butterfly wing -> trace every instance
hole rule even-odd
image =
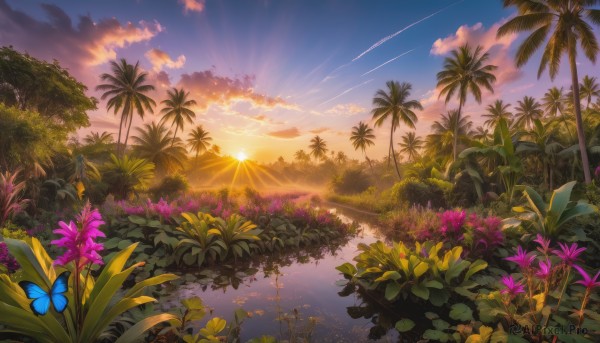
[[[46,295],[43,296],[36,299],[31,302],[30,307],[34,313],[34,314],[39,315],[45,315],[48,311],[50,307],[50,296],[46,294]]]
[[[19,282],[20,287],[24,290],[28,299],[37,299],[48,295],[48,293],[35,283],[28,281],[23,281]]]
[[[68,299],[63,293],[68,292],[68,279],[71,273],[67,271],[60,274],[55,281],[51,289],[50,297],[56,311],[56,312],[61,313],[66,309],[68,303]]]

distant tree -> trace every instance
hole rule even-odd
[[[97,86],[96,89],[104,92],[100,98],[103,100],[108,98],[107,109],[114,109],[115,116],[119,110],[122,110],[118,136],[117,149],[121,146],[121,134],[123,126],[127,126],[127,132],[125,136],[124,144],[122,148],[122,154],[124,154],[126,148],[134,112],[134,109],[143,120],[146,111],[153,113],[152,107],[156,105],[155,101],[145,94],[155,89],[152,85],[146,84],[148,74],[141,71],[138,62],[134,65],[129,64],[125,59],[121,59],[118,63],[115,60],[110,62],[112,74],[107,73],[103,73],[100,77],[102,81],[107,82]],[[129,124],[127,125],[127,120],[129,120]]]
[[[552,87],[545,93],[542,99],[542,105],[547,115],[552,118],[556,118],[561,121],[566,129],[571,140],[574,139],[568,123],[570,116],[565,110],[567,106],[568,98],[564,93],[563,88]]]
[[[340,151],[336,153],[335,160],[338,164],[340,164],[341,165],[346,163],[348,159],[348,158],[344,152]]]
[[[541,119],[543,115],[543,111],[540,103],[536,101],[534,97],[525,96],[523,99],[518,101],[515,110],[515,123],[517,127],[527,129],[529,130],[533,128],[534,122],[537,119]]]
[[[490,138],[490,132],[489,128],[484,128],[483,126],[480,126],[476,127],[473,134],[473,138],[479,141],[483,142],[487,142]]]
[[[221,154],[221,150],[220,146],[219,146],[215,144],[214,143],[211,147],[210,151],[214,154],[216,155],[220,155]]]
[[[310,160],[310,156],[303,150],[299,150],[295,152],[294,157],[298,162],[303,163],[308,163]]]
[[[177,137],[170,139],[171,131],[166,128],[162,125],[158,125],[154,123],[146,124],[141,128],[137,128],[138,135],[132,137],[135,143],[134,152],[138,157],[145,159],[155,164],[157,174],[173,173],[182,168],[186,158],[186,152],[181,139]]]
[[[101,133],[97,132],[92,132],[85,137],[84,139],[84,143],[88,145],[106,145],[114,143],[113,134],[105,131]]]
[[[190,109],[190,106],[196,105],[196,100],[188,100],[189,92],[186,92],[182,89],[173,88],[167,91],[168,97],[169,98],[160,102],[166,106],[160,111],[163,116],[160,122],[172,121],[171,129],[175,125],[175,130],[173,136],[173,142],[174,142],[179,128],[183,131],[185,122],[192,124],[196,114]]]
[[[473,51],[467,43],[459,48],[451,52],[451,56],[445,59],[443,70],[437,74],[437,86],[441,88],[439,96],[446,96],[445,102],[447,103],[456,95],[459,101],[459,106],[457,111],[458,121],[462,113],[462,109],[467,99],[468,93],[472,94],[477,103],[482,103],[482,87],[493,93],[493,89],[492,84],[497,80],[492,72],[498,68],[493,65],[487,65],[485,64],[489,57],[489,53],[483,53],[481,46],[477,46]],[[460,135],[455,132],[453,146],[453,160],[456,160],[458,155],[458,139]]]
[[[416,135],[414,131],[410,131],[412,132],[407,132],[401,139],[403,140],[397,144],[401,147],[400,152],[407,154],[410,162],[415,162],[419,155],[419,151],[423,146],[423,141],[420,137]]]
[[[587,100],[586,110],[590,108],[590,104],[594,98],[600,97],[600,87],[597,81],[597,78],[586,75],[583,79],[581,85],[580,83],[581,97]]]
[[[400,83],[396,81],[386,81],[387,91],[380,89],[376,92],[372,102],[374,107],[371,112],[373,121],[375,119],[375,126],[382,126],[388,119],[391,123],[390,134],[390,143],[388,155],[389,161],[393,158],[398,177],[401,177],[394,149],[393,135],[398,128],[401,121],[410,128],[414,129],[418,119],[414,111],[424,109],[418,100],[409,100],[412,87],[409,83]]]
[[[209,135],[210,133],[204,129],[201,125],[199,125],[189,133],[189,137],[187,141],[189,146],[195,153],[195,157],[197,158],[200,152],[207,151],[210,144],[209,142],[213,140]]]
[[[487,118],[483,124],[489,128],[495,128],[500,119],[504,119],[510,123],[512,119],[511,118],[512,114],[509,110],[510,104],[506,104],[501,100],[497,100],[492,104],[488,105],[486,108],[487,113],[482,115],[483,118]]]
[[[109,192],[113,194],[119,199],[126,199],[132,194],[137,194],[141,191],[146,190],[154,176],[155,165],[147,160],[142,158],[131,157],[126,155],[120,158],[112,154],[110,161],[106,163],[103,167],[102,177],[103,181],[109,185]]]
[[[370,146],[374,145],[373,139],[375,139],[374,130],[367,125],[361,121],[357,126],[352,127],[352,131],[351,134],[350,139],[355,150],[361,149],[366,159],[368,160],[366,153],[366,148]]]
[[[428,156],[443,156],[448,161],[452,159],[453,160],[452,154],[456,143],[466,143],[473,123],[470,120],[469,116],[462,117],[457,110],[453,110],[441,115],[441,120],[434,122],[431,127],[432,133],[427,136],[425,145]],[[458,138],[454,136],[458,134]]]
[[[317,160],[325,158],[327,151],[328,151],[327,146],[325,141],[317,135],[313,138],[311,139],[311,143],[309,146],[311,153],[312,156]]]

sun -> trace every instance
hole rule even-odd
[[[247,154],[242,151],[241,151],[237,153],[236,158],[239,162],[244,162],[247,158]]]

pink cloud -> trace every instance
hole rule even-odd
[[[324,113],[338,115],[352,116],[358,114],[367,112],[368,110],[362,106],[358,104],[354,103],[350,103],[346,104],[339,104],[331,108]]]
[[[300,131],[297,127],[294,127],[277,131],[275,131],[269,132],[266,134],[272,137],[286,139],[290,139],[295,138],[301,135]]]
[[[205,6],[205,1],[203,0],[179,0],[179,4],[180,3],[184,5],[184,11],[185,13],[192,12],[201,12],[204,10]]]
[[[314,134],[318,134],[329,131],[330,129],[326,127],[322,127],[320,128],[314,129],[309,131],[309,132]]]
[[[163,66],[172,69],[177,69],[182,68],[186,61],[186,57],[184,55],[180,55],[175,61],[165,51],[158,49],[154,48],[148,51],[147,51],[145,55],[152,65],[154,70],[157,71],[162,70]]]

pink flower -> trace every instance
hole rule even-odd
[[[441,214],[440,217],[441,225],[440,230],[443,236],[457,238],[455,239],[462,240],[463,238],[463,232],[462,232],[466,217],[466,211],[454,211],[448,210]]]
[[[151,209],[156,213],[162,218],[166,220],[170,219],[173,213],[173,209],[171,205],[166,201],[162,198],[160,198],[159,202],[151,205]]]
[[[64,253],[56,259],[55,263],[59,265],[65,265],[74,260],[79,269],[88,263],[98,264],[99,265],[103,264],[102,258],[97,252],[103,250],[103,245],[94,241],[99,237],[106,237],[104,233],[98,229],[103,223],[100,213],[95,209],[92,210],[89,201],[84,207],[80,215],[76,216],[77,224],[72,221],[68,224],[62,221],[58,223],[60,228],[53,231],[55,233],[63,236],[62,238],[51,241],[51,244],[68,249]]]
[[[505,287],[501,292],[503,294],[508,294],[513,298],[520,293],[525,293],[524,288],[524,286],[519,282],[515,282],[515,281],[511,275],[502,277],[502,281],[501,281]]]
[[[569,246],[565,244],[559,242],[560,250],[552,250],[553,253],[560,258],[561,258],[564,263],[570,266],[579,258],[577,257],[587,249],[585,248],[578,248],[577,243],[573,243]]]
[[[552,271],[551,261],[549,260],[545,260],[547,261],[540,261],[539,264],[539,269],[536,273],[536,277],[537,276],[542,279],[546,279],[551,275]]]
[[[518,245],[517,253],[516,255],[509,257],[505,258],[506,260],[511,261],[518,264],[521,269],[523,270],[528,269],[535,257],[535,255],[531,253],[524,251],[522,247]]]
[[[547,255],[550,250],[549,247],[551,243],[550,239],[548,239],[544,238],[541,234],[537,234],[536,238],[537,239],[533,240],[541,246],[536,249],[539,251],[546,255]]]
[[[0,264],[4,265],[8,270],[9,274],[10,273],[14,272],[20,268],[19,264],[13,256],[11,256],[9,252],[5,242],[0,242]]]
[[[600,287],[600,281],[597,281],[600,276],[600,270],[592,279],[590,276],[584,269],[577,265],[573,265],[573,266],[580,274],[583,278],[583,280],[578,280],[580,281],[574,282],[580,284],[591,290],[597,287]]]

